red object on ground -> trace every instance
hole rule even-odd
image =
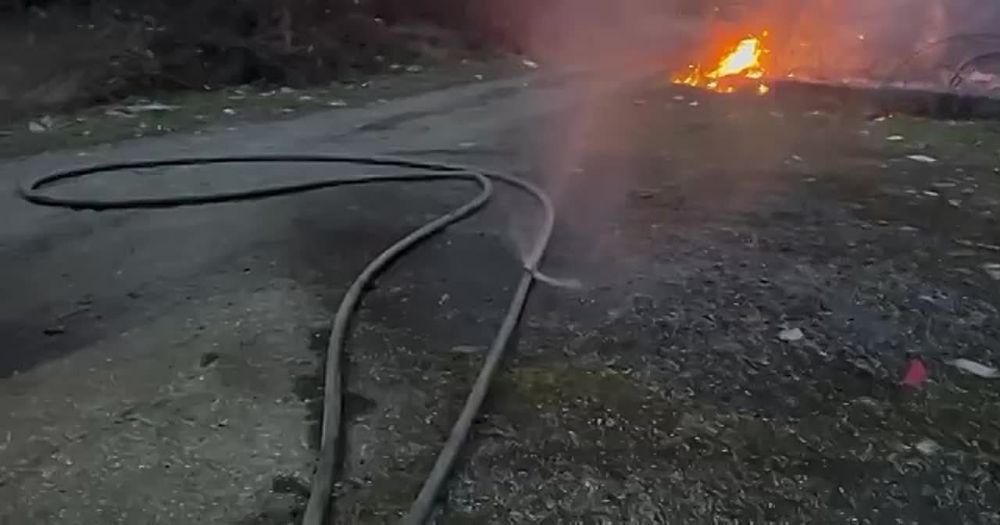
[[[928,370],[925,363],[920,359],[911,359],[909,362],[908,368],[902,382],[903,385],[908,387],[917,388],[921,387],[928,378]]]

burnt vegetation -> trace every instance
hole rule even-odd
[[[507,15],[522,12],[511,1],[499,9],[471,0],[137,0],[0,0],[0,42],[5,58],[0,64],[0,110],[47,108],[101,102],[131,94],[168,89],[210,89],[222,86],[258,82],[290,86],[314,84],[407,65],[450,60],[457,54],[516,47],[509,29],[518,22]]]

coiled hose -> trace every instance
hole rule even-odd
[[[526,193],[538,201],[543,210],[542,224],[531,248],[523,259],[524,272],[463,408],[420,491],[402,522],[408,525],[422,524],[427,520],[468,435],[524,309],[530,290],[536,279],[548,280],[537,271],[554,228],[555,213],[551,201],[538,186],[514,176],[453,165],[393,158],[334,155],[259,155],[253,156],[197,157],[102,164],[62,171],[25,181],[20,188],[21,197],[34,204],[82,210],[165,208],[259,199],[346,185],[463,180],[476,183],[481,191],[472,200],[422,226],[388,248],[369,263],[353,282],[343,298],[335,315],[327,352],[320,452],[302,525],[322,525],[329,522],[335,470],[341,459],[336,456],[343,430],[343,388],[342,365],[345,340],[350,320],[367,285],[394,260],[411,248],[452,224],[472,215],[484,206],[493,194],[492,181],[499,181]],[[44,189],[57,183],[102,173],[153,168],[229,164],[235,163],[325,163],[391,167],[418,171],[407,174],[345,176],[307,182],[274,185],[246,190],[161,197],[110,199],[62,197],[48,194]]]

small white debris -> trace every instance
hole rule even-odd
[[[424,69],[422,66],[418,65],[410,65],[405,68],[406,73],[407,72],[412,73],[418,73],[423,71]]]
[[[886,137],[886,140],[892,142],[899,142],[904,140],[904,137],[900,135],[893,135]]]
[[[924,439],[918,443],[914,446],[919,452],[927,456],[933,455],[940,451],[941,448],[939,444],[933,440],[929,439]]]
[[[164,104],[165,103],[152,102],[154,103],[130,105],[124,107],[123,109],[131,113],[156,112],[165,112],[174,111],[181,108],[179,107],[181,106]]]
[[[778,336],[780,340],[787,342],[794,342],[802,340],[804,338],[804,334],[802,330],[798,328],[792,328],[781,331]]]
[[[476,74],[472,76],[475,80],[480,81],[484,80],[484,75],[480,74]]]
[[[934,191],[928,190],[924,190],[923,189],[922,194],[928,197],[939,197],[940,195],[939,193]]]
[[[948,364],[961,370],[972,374],[982,378],[991,379],[1000,379],[1000,371],[996,368],[966,359],[956,359],[954,360],[948,361]]]
[[[685,97],[680,95],[675,95],[674,97],[673,95],[673,100],[680,102],[685,100]]]
[[[35,133],[43,133],[49,131],[54,125],[54,119],[50,116],[47,115],[42,117],[36,121],[32,121],[28,123],[28,128],[30,132]]]
[[[298,100],[302,102],[310,102],[314,100],[314,97],[307,95],[303,95],[299,97],[298,96]]]
[[[530,68],[531,69],[538,69],[540,65],[536,62],[532,60],[526,58],[522,60],[522,64],[526,67]]]
[[[982,265],[983,270],[994,280],[1000,281],[1000,263],[987,263]]]
[[[470,345],[459,345],[451,348],[451,353],[466,354],[477,354],[485,352],[488,349],[484,346]]]
[[[697,101],[693,101],[688,104],[691,107],[697,107],[701,104]]]
[[[332,107],[347,107],[348,105],[346,101],[340,100],[334,100],[327,102],[327,106]]]
[[[226,115],[231,115],[229,116],[235,115],[237,114],[236,110],[235,110],[231,108],[225,108],[221,111]]]
[[[929,164],[936,163],[937,159],[926,155],[918,154],[913,155],[908,155],[906,158],[914,161]]]
[[[291,94],[296,92],[293,88],[285,86],[280,88],[279,91],[282,94]]]

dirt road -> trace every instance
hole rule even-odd
[[[464,197],[470,189],[449,184],[336,190],[257,203],[150,212],[79,213],[31,207],[11,196],[16,177],[83,163],[154,157],[282,152],[409,155],[519,172],[544,182],[560,205],[561,222],[547,270],[583,281],[583,290],[538,289],[524,323],[517,353],[499,381],[442,509],[443,523],[629,522],[992,522],[1000,519],[1000,417],[996,382],[959,372],[945,362],[957,356],[998,367],[996,208],[1000,194],[998,132],[992,125],[871,118],[781,107],[768,98],[715,97],[615,75],[607,77],[525,77],[478,83],[295,119],[29,157],[0,163],[0,341],[0,523],[289,523],[301,508],[313,453],[319,366],[330,314],[354,273],[381,248]],[[506,195],[484,215],[453,228],[390,271],[367,297],[350,344],[348,458],[338,491],[338,523],[392,523],[415,493],[458,409],[519,272],[516,254],[534,216],[524,202]],[[58,189],[75,194],[128,194],[204,190],[315,176],[321,171],[233,167],[112,175]],[[930,381],[913,390],[898,385],[906,366],[918,357],[930,367]]]

